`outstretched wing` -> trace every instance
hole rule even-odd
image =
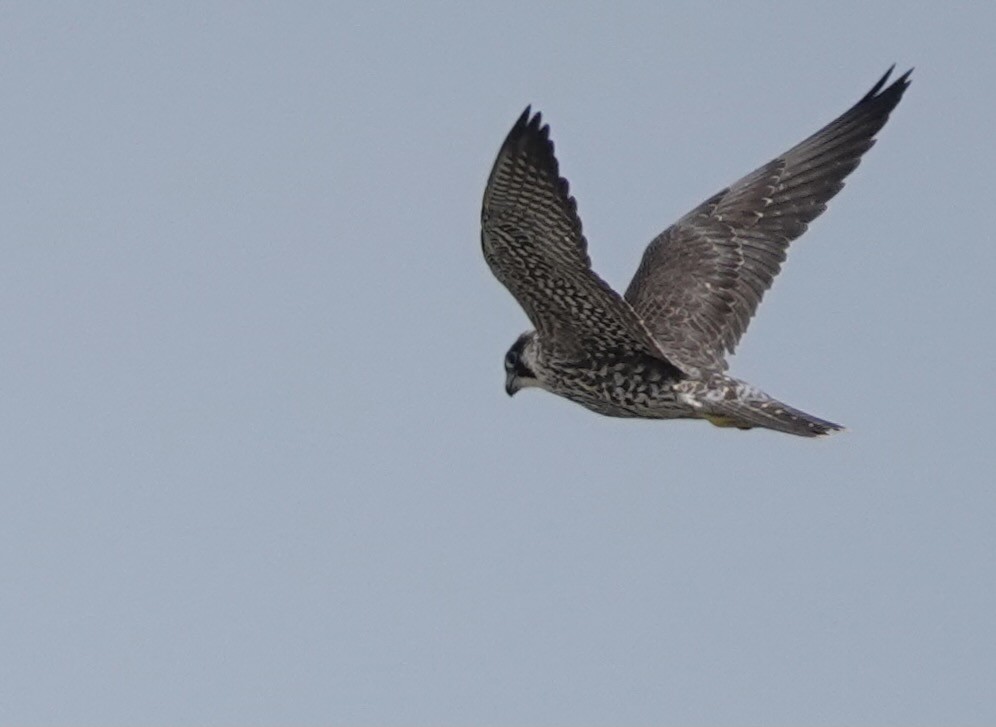
[[[596,349],[619,349],[660,354],[659,348],[630,305],[591,270],[590,261],[574,199],[570,195],[567,181],[560,177],[548,126],[542,125],[541,115],[527,108],[517,121],[499,151],[485,190],[482,213],[482,249],[491,270],[519,302],[547,345],[569,356]]]
[[[885,89],[891,70],[851,109],[809,138],[707,200],[651,242],[625,295],[670,359],[679,366],[725,370],[725,353],[732,353],[783,262],[790,242],[804,233],[809,223],[826,210],[826,203],[842,189],[845,177],[854,170],[908,87],[910,70]]]

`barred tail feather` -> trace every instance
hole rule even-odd
[[[821,419],[786,405],[776,400],[768,399],[744,399],[715,402],[706,410],[701,412],[704,417],[717,426],[730,426],[746,429],[760,427],[804,437],[813,437],[832,434],[845,428],[841,425]]]

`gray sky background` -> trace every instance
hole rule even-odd
[[[996,7],[990,3],[576,4],[515,3],[319,4],[22,3],[0,5],[0,211],[3,257],[0,267],[0,724],[160,724],[991,724],[996,722],[996,514],[993,168]],[[842,194],[798,244],[733,361],[733,373],[804,409],[851,427],[825,442],[679,422],[612,421],[535,390],[507,399],[501,357],[528,321],[479,256],[481,189],[500,142],[527,102],[544,111],[581,212],[597,271],[623,289],[650,238],[708,195],[813,132],[861,97],[891,63],[916,67],[911,90]]]

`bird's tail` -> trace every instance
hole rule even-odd
[[[717,426],[747,429],[759,427],[804,437],[813,437],[832,434],[845,428],[841,425],[821,419],[791,407],[742,382],[736,381],[734,385],[735,396],[725,397],[706,396],[698,399],[698,414]]]

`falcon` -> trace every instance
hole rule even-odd
[[[727,374],[727,362],[786,257],[787,248],[825,208],[857,166],[909,86],[910,70],[888,84],[894,66],[851,108],[815,134],[704,201],[651,241],[625,294],[619,295],[593,271],[575,202],[560,171],[547,125],[527,106],[502,144],[486,186],[481,217],[483,254],[494,275],[518,301],[535,329],[522,334],[504,356],[505,388],[509,396],[526,387],[539,387],[606,416],[657,419],[703,419],[721,427],[762,428],[808,437],[830,434],[843,427],[788,406],[753,386]]]

